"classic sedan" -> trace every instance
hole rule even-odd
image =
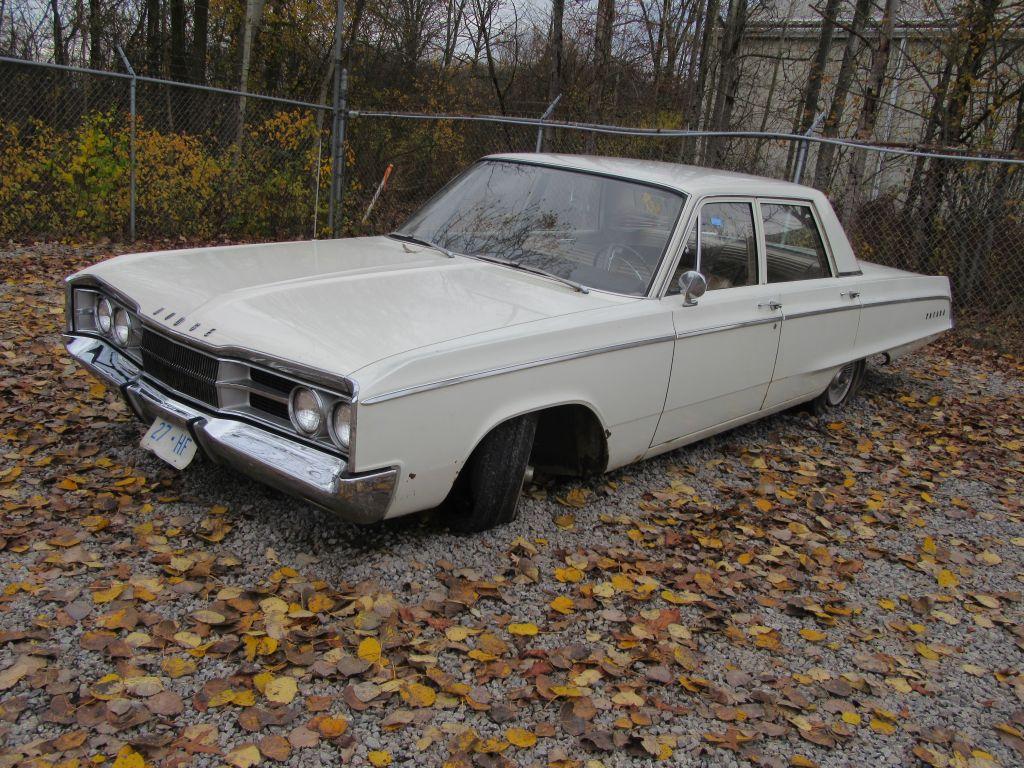
[[[452,181],[395,233],[379,237],[219,247],[124,255],[82,270],[67,281],[67,342],[71,355],[121,393],[133,412],[149,426],[141,444],[180,469],[199,453],[353,521],[367,523],[441,506],[454,529],[481,531],[514,518],[524,478],[534,470],[562,476],[606,472],[804,402],[823,413],[840,408],[857,392],[868,357],[885,362],[927,343],[951,327],[949,281],[858,261],[826,196],[811,188],[759,177],[658,162],[545,154],[508,154],[485,157]]]

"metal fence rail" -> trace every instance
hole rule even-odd
[[[138,76],[124,59],[125,72],[106,72],[0,58],[0,239],[87,236],[204,239],[295,239],[344,234],[373,234],[392,230],[457,172],[483,155],[507,151],[583,153],[689,163],[780,178],[818,179],[842,218],[859,257],[889,265],[951,276],[960,325],[1006,349],[1024,334],[1024,159],[925,151],[795,134],[740,131],[725,133],[636,128],[550,120],[551,108],[538,119],[477,115],[439,115],[357,110]],[[817,167],[820,148],[827,143],[836,149],[824,173]],[[336,185],[332,167],[333,156],[346,158]]]

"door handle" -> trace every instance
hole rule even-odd
[[[859,298],[861,292],[855,291],[843,291],[840,293],[840,297],[847,296],[852,300]]]
[[[772,310],[777,310],[781,309],[783,305],[781,303],[773,300],[766,302],[757,304],[758,308],[768,308]]]

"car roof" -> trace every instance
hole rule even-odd
[[[697,166],[658,161],[587,155],[577,155],[550,153],[502,153],[486,156],[487,160],[504,160],[560,167],[569,169],[615,176],[660,185],[694,195],[721,194],[776,196],[814,200],[821,196],[820,192],[811,187],[755,175],[713,169]]]

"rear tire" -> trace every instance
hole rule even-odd
[[[494,428],[477,446],[459,477],[446,510],[446,521],[451,529],[460,532],[479,532],[510,522],[516,518],[519,498],[524,482],[532,448],[538,419],[536,414],[527,414],[507,421]]]
[[[854,398],[863,381],[866,366],[864,360],[859,360],[848,363],[839,369],[823,393],[811,402],[812,411],[817,415],[827,415],[843,407]]]

